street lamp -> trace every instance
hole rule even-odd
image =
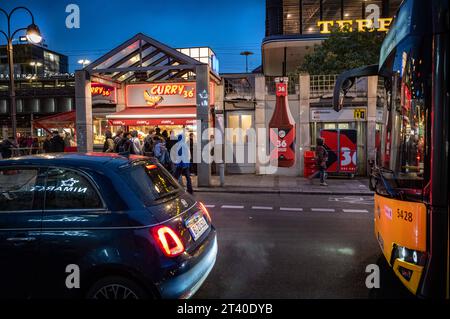
[[[91,63],[91,61],[87,59],[80,59],[78,62],[78,64],[81,64],[83,68],[89,64]]]
[[[35,44],[42,42],[42,36],[38,27],[35,23],[33,14],[28,8],[24,7],[17,7],[8,12],[0,8],[0,12],[1,12],[6,16],[7,20],[7,32],[0,30],[0,31],[5,37],[7,41],[7,54],[9,69],[9,84],[10,106],[11,111],[12,131],[14,140],[17,144],[17,130],[16,107],[15,85],[14,80],[13,40],[16,34],[21,31],[26,31],[26,36],[28,41]],[[32,22],[28,27],[24,28],[20,28],[12,32],[11,27],[11,18],[14,13],[19,10],[24,10],[28,12],[31,17]]]
[[[239,54],[242,55],[246,57],[246,73],[248,73],[248,57],[249,55],[253,55],[254,53],[250,51],[244,51]]]

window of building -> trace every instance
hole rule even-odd
[[[94,118],[93,123],[93,128],[94,144],[101,145],[103,145],[105,141],[105,132],[109,129],[108,125],[108,121],[104,118]]]
[[[300,34],[300,4],[298,0],[283,0],[283,19],[284,23],[283,26],[284,34]]]
[[[329,21],[333,21],[340,20],[341,18],[341,0],[323,0],[322,3],[322,15],[321,20]],[[351,19],[350,16],[346,17],[345,17],[345,13],[344,15],[345,18],[349,18]]]
[[[93,185],[89,182],[87,178],[76,172],[58,168],[48,169],[47,185],[45,189],[46,193],[45,210],[52,210],[75,209],[91,209],[102,208],[102,203],[98,194]]]
[[[321,20],[320,13],[320,0],[303,0],[302,13],[301,11],[302,17],[302,33],[304,34],[319,33],[319,28],[317,22]]]
[[[36,183],[38,175],[38,169],[24,169],[20,170],[16,169],[0,169],[0,211],[17,211],[32,210],[34,203],[34,197],[36,190]]]

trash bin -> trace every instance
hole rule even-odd
[[[304,169],[303,176],[306,177],[307,177],[313,174],[316,170],[315,152],[313,151],[305,151],[304,154]]]

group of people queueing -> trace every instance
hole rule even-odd
[[[187,145],[183,134],[175,136],[174,132],[170,132],[170,134],[166,131],[161,132],[160,127],[150,131],[148,135],[144,138],[142,143],[137,131],[125,132],[120,128],[113,137],[110,131],[105,132],[105,140],[103,148],[103,152],[108,153],[116,153],[142,155],[155,157],[167,170],[171,172],[178,181],[182,175],[186,177],[187,191],[192,194],[193,192],[191,177],[191,166],[192,162],[191,158],[193,143],[193,133],[190,134],[190,146]],[[171,151],[174,145],[178,146],[171,158]]]

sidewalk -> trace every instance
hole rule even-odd
[[[197,187],[197,177],[193,175],[192,179],[194,187],[194,191],[199,192],[215,192],[238,193],[268,193],[291,194],[316,194],[362,196],[372,196],[374,193],[368,188],[368,178],[357,178],[351,179],[336,177],[330,177],[326,180],[329,186],[325,187],[319,185],[319,180],[315,179],[312,186],[307,178],[299,177],[277,176],[271,175],[258,175],[247,174],[243,175],[229,175],[225,176],[225,183],[224,187],[220,187],[220,183],[219,176],[212,176],[212,187]]]

